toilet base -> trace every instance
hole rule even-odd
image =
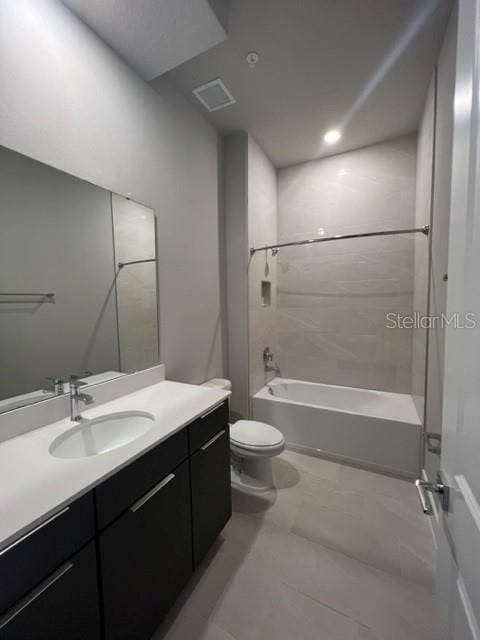
[[[232,486],[244,491],[259,492],[267,491],[273,488],[273,476],[271,458],[258,456],[252,457],[241,457],[233,453],[231,455],[231,482]]]

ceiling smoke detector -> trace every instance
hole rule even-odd
[[[248,64],[251,69],[255,68],[255,67],[259,60],[259,56],[256,52],[251,52],[247,53],[246,60]]]
[[[232,95],[220,78],[214,80],[198,87],[193,90],[193,93],[208,111],[212,112],[226,107],[236,102]]]

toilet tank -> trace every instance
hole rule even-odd
[[[214,378],[204,383],[200,386],[204,386],[207,387],[227,390],[231,390],[231,381],[227,379],[221,378]]]

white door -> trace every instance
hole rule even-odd
[[[441,595],[440,623],[438,637],[450,640],[480,640],[480,348],[480,104],[479,100],[480,80],[480,0],[459,0],[458,40],[454,114],[454,135],[447,305],[447,319],[458,313],[459,322],[467,320],[466,314],[475,314],[476,328],[462,329],[449,325],[446,329],[441,475],[443,483],[450,487],[450,502],[448,512],[438,510],[435,526],[439,548],[438,559],[439,586]]]

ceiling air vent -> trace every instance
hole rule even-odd
[[[196,88],[193,91],[194,94],[205,107],[211,112],[215,111],[228,106],[236,102],[231,94],[220,78],[214,80]]]

